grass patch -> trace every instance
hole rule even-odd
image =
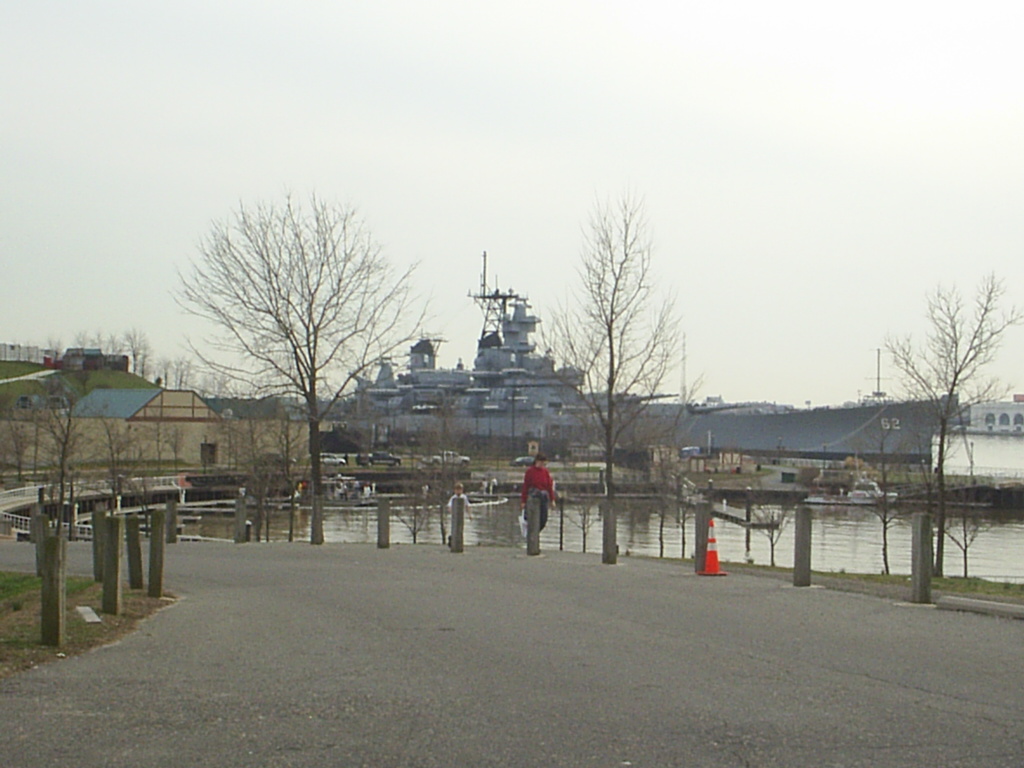
[[[14,378],[36,372],[43,369],[43,366],[35,363],[15,361],[0,361],[0,380]]]
[[[856,592],[891,599],[907,599],[911,590],[911,575],[850,573],[843,571],[812,571],[811,584],[844,591]],[[932,577],[931,584],[933,601],[942,595],[956,595],[1019,604],[1024,604],[1024,584],[990,581],[978,578],[946,577]],[[786,567],[773,567],[769,565],[724,561],[722,565],[724,570],[740,573],[756,574],[787,581],[792,579],[793,569]],[[692,568],[693,559],[659,558],[648,556],[650,560],[672,564],[683,564]]]
[[[0,679],[39,665],[82,653],[113,642],[134,631],[140,621],[169,603],[169,598],[149,598],[144,590],[125,590],[123,594],[123,613],[119,617],[100,613],[102,601],[102,585],[85,578],[68,578],[67,583],[67,613],[65,627],[65,643],[59,648],[42,645],[40,619],[41,608],[40,579],[33,575],[0,571]],[[101,616],[102,623],[89,625],[76,609],[80,606],[89,606]]]
[[[40,587],[41,579],[37,577],[27,574],[0,572],[0,601],[6,601],[32,590],[38,590]]]

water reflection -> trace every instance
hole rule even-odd
[[[882,523],[867,507],[814,508],[812,528],[812,566],[813,570],[882,573]],[[672,509],[663,514],[654,501],[621,500],[617,503],[619,554],[692,558],[694,543],[694,523],[691,511],[681,526]],[[1024,581],[1024,561],[1020,556],[1024,525],[1017,515],[1009,519],[987,518],[968,550],[970,575],[995,580]],[[600,555],[601,524],[596,500],[587,504],[568,504],[562,516],[555,509],[541,537],[541,550],[588,551]],[[465,526],[465,546],[524,546],[517,521],[518,502],[506,501],[489,505],[474,504]],[[767,531],[749,530],[719,518],[715,530],[721,560],[769,565],[771,545]],[[330,508],[325,511],[324,530],[326,542],[374,543],[377,537],[377,520],[375,507]],[[909,516],[897,518],[889,527],[889,563],[891,573],[910,575],[911,529]],[[234,526],[230,515],[204,514],[200,524],[187,526],[185,531],[218,538],[231,538]],[[776,566],[793,567],[793,508],[781,508],[787,516],[776,546]],[[439,516],[435,510],[417,535],[418,544],[443,545]],[[412,532],[396,511],[391,518],[391,543],[412,544]],[[945,574],[962,575],[962,554],[955,544],[947,540]],[[288,514],[277,511],[271,521],[271,539],[277,541],[288,539]],[[295,539],[309,540],[309,510],[300,510],[296,520]],[[729,510],[741,516],[744,510]]]

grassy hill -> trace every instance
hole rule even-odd
[[[88,371],[56,372],[50,375],[60,377],[67,387],[79,396],[87,394],[94,389],[106,388],[117,389],[156,388],[155,384],[133,374],[116,371]],[[2,361],[0,365],[0,407],[6,402],[10,402],[22,395],[45,394],[47,378],[21,378],[48,370],[41,365],[23,362],[10,362]]]

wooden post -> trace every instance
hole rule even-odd
[[[121,543],[123,539],[124,521],[123,517],[119,515],[109,515],[106,520],[105,541],[103,549],[103,569],[102,612],[114,615],[121,615],[123,608],[122,585],[122,550]]]
[[[912,603],[928,604],[932,603],[931,592],[931,581],[933,565],[931,516],[924,512],[919,512],[912,515],[912,594],[910,599]]]
[[[751,487],[748,486],[745,490],[745,520],[746,524],[745,531],[745,555],[749,562],[753,562],[750,560],[751,554],[751,530],[750,525],[752,521],[752,517],[753,495]]]
[[[527,556],[533,556],[540,555],[540,499],[532,495],[528,497],[526,509],[527,517]]]
[[[451,524],[450,551],[454,553],[463,553],[464,547],[465,497],[459,497],[453,498],[451,518]]]
[[[163,597],[163,581],[164,557],[166,542],[166,537],[158,534],[166,527],[167,511],[157,508],[152,514],[149,560],[149,583],[148,596],[158,598]],[[170,500],[167,507],[171,506]]]
[[[104,554],[104,547],[106,539],[106,522],[108,515],[107,509],[94,509],[92,516],[92,539],[93,567],[94,581],[99,582],[103,582]]]
[[[565,501],[564,496],[560,493],[557,501],[559,512],[559,551],[564,551],[564,505]]]
[[[176,498],[169,498],[166,504],[165,527],[165,537],[166,543],[178,543],[178,515],[177,511],[178,501]],[[153,531],[159,530],[159,527],[154,524]]]
[[[236,498],[235,507],[234,543],[238,544],[246,542],[246,499],[243,495]]]
[[[66,540],[61,536],[46,536],[43,545],[44,554],[41,593],[41,643],[45,645],[59,647],[63,644],[65,632],[66,600]]]
[[[602,516],[602,564],[617,564],[618,547],[617,542],[617,516],[613,505],[607,499],[602,501],[600,505]]]
[[[812,534],[811,517],[811,510],[802,506],[797,508],[795,515],[795,531],[793,585],[797,587],[806,587],[811,585],[811,538]]]
[[[35,550],[36,576],[40,577],[43,575],[44,561],[44,544],[49,532],[48,529],[48,521],[46,517],[43,513],[41,505],[35,504],[32,508],[30,520],[30,541],[34,544]]]
[[[126,516],[125,523],[129,580],[129,589],[140,590],[144,588],[141,542],[141,521],[137,515]]]
[[[705,571],[707,550],[709,535],[709,526],[711,517],[709,505],[705,504],[699,504],[694,515],[695,537],[695,549],[694,566],[696,574]]]
[[[388,549],[390,546],[390,519],[391,509],[390,500],[385,498],[378,498],[377,505],[377,549]]]

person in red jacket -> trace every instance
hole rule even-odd
[[[521,490],[521,526],[524,538],[527,536],[526,504],[529,497],[534,496],[540,499],[540,510],[539,529],[543,530],[547,522],[549,503],[557,500],[552,477],[547,468],[547,457],[542,453],[538,453],[534,458],[533,464],[526,470]]]

